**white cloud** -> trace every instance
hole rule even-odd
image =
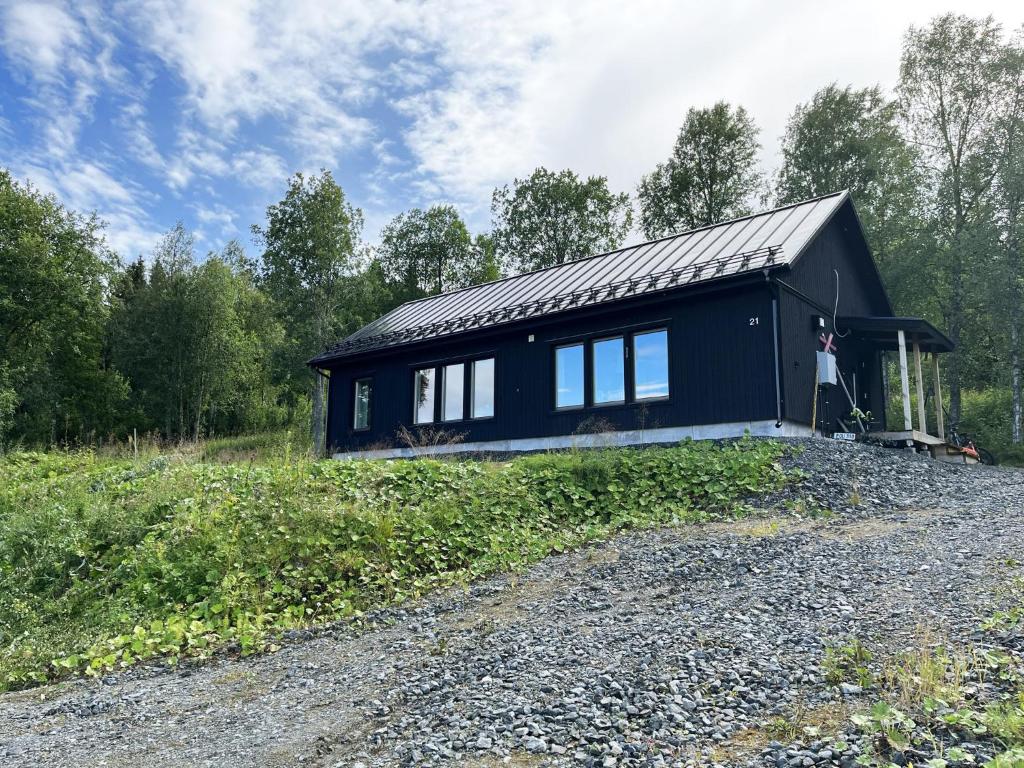
[[[854,14],[846,6],[800,0],[783,5],[724,0],[711,4],[665,0],[636,0],[632,2],[561,3],[539,0],[504,5],[452,3],[452,7],[432,7],[430,37],[441,53],[437,59],[451,75],[447,87],[403,98],[398,104],[412,119],[405,138],[422,172],[481,216],[492,188],[541,165],[607,175],[615,188],[633,191],[640,177],[667,156],[687,109],[723,99],[746,106],[762,128],[762,163],[769,168],[775,164],[778,141],[793,107],[830,82],[892,85],[897,75],[902,35],[910,23],[925,24],[934,15],[951,9],[978,16],[991,12],[1012,28],[1024,18],[1019,5],[1004,0],[988,2],[892,3],[875,0],[859,4]]]
[[[41,2],[23,2],[9,5],[2,11],[2,43],[7,55],[18,62],[38,78],[59,79],[64,64],[82,41],[82,32],[78,22],[57,4]]]
[[[336,162],[341,151],[360,144],[372,134],[372,124],[355,113],[376,95],[373,70],[366,62],[365,54],[383,44],[400,19],[410,17],[405,5],[386,3],[325,4],[311,0],[263,3],[241,0],[211,3],[200,0],[147,0],[124,8],[139,34],[139,42],[181,77],[187,87],[186,109],[193,110],[206,131],[224,137],[237,133],[241,121],[272,117],[288,125],[287,137],[302,154],[304,163]]]
[[[150,196],[143,190],[132,184],[118,180],[110,169],[98,164],[86,163],[47,165],[27,163],[13,167],[14,176],[29,180],[44,193],[55,195],[69,209],[85,213],[95,212],[106,223],[105,236],[109,245],[126,260],[139,255],[149,255],[163,233],[152,222],[144,207]]]
[[[14,146],[11,165],[40,172],[69,203],[110,217],[111,231],[132,253],[151,238],[157,193],[129,180],[140,168],[160,178],[176,204],[190,207],[207,230],[226,232],[245,216],[224,207],[226,183],[257,190],[280,189],[291,171],[333,168],[355,204],[367,208],[367,236],[401,208],[454,200],[477,230],[487,225],[491,189],[540,165],[608,176],[614,189],[633,191],[642,175],[667,156],[687,109],[723,99],[746,106],[762,128],[762,164],[774,166],[779,138],[792,108],[828,82],[893,85],[902,37],[909,23],[922,24],[945,10],[995,15],[1009,28],[1024,20],[1018,3],[1003,0],[917,0],[901,3],[866,0],[851,14],[846,6],[801,0],[770,4],[725,0],[712,4],[674,0],[433,0],[429,3],[394,0],[112,0],[113,7],[91,0],[72,3],[0,0],[0,45],[16,79],[34,85],[26,107],[38,116],[31,142]],[[83,149],[82,134],[102,98],[110,98],[117,131]],[[359,194],[348,189],[350,167],[358,167]],[[153,102],[154,81],[174,100]]]
[[[234,156],[231,165],[233,173],[248,186],[261,189],[277,187],[281,186],[289,175],[285,161],[278,155],[266,147],[258,147],[253,150],[246,150]]]

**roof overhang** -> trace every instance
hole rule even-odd
[[[880,349],[894,351],[898,349],[897,335],[902,329],[909,343],[917,343],[922,351],[937,353],[954,351],[955,346],[951,340],[925,319],[913,317],[847,317],[839,316],[836,321],[837,328],[843,331],[852,331],[859,340],[867,341]]]

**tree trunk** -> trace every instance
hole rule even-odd
[[[961,413],[961,338],[964,316],[964,293],[961,246],[958,238],[954,256],[955,260],[951,272],[951,293],[947,325],[949,337],[955,348],[949,356],[947,372],[950,422],[954,425],[959,425]]]
[[[202,387],[200,391],[197,404],[194,424],[193,437],[193,442],[198,443],[200,437],[204,398]]]
[[[324,451],[324,403],[322,382],[320,373],[314,369],[313,373],[314,379],[312,393],[312,418],[311,431],[313,452],[316,457],[322,456]]]
[[[1015,317],[1011,325],[1011,378],[1012,400],[1012,444],[1019,445],[1022,441],[1022,417],[1024,417],[1024,404],[1022,404],[1021,379],[1021,352],[1020,347],[1021,343],[1019,323]]]

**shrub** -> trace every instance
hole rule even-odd
[[[221,465],[160,457],[137,462],[108,459],[85,453],[11,455],[0,463],[0,687],[20,686],[78,670],[99,674],[151,656],[202,656],[227,643],[246,653],[267,647],[270,631],[357,616],[365,610],[409,598],[437,586],[511,568],[624,528],[705,519],[736,512],[746,495],[778,487],[786,478],[776,462],[782,448],[776,443],[746,440],[728,445],[686,443],[671,448],[623,449],[523,457],[504,464],[423,460],[394,462],[332,461]]]
[[[1015,464],[1024,466],[1024,446],[1013,446],[1012,441],[1012,397],[1009,388],[995,388],[981,391],[967,390],[962,391],[962,411],[960,427],[962,431],[973,436],[980,445],[993,452],[1001,463]]]

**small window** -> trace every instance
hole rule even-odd
[[[472,394],[471,407],[471,417],[475,419],[494,417],[494,358],[473,361],[471,371],[471,390]]]
[[[428,424],[434,422],[435,382],[435,368],[416,370],[415,376],[414,391],[415,401],[414,424]]]
[[[353,429],[360,430],[368,429],[370,425],[370,413],[372,394],[372,379],[367,378],[356,380],[354,390],[354,406]]]
[[[593,342],[593,403],[598,404],[618,403],[625,401],[624,353],[624,342],[622,337],[616,337]]]
[[[445,365],[443,369],[443,378],[442,421],[455,421],[464,419],[465,375],[465,367],[463,363]]]
[[[556,348],[555,354],[556,376],[556,408],[563,408],[580,407],[584,405],[584,344],[575,344]]]
[[[635,399],[642,400],[669,397],[669,376],[667,331],[662,329],[648,332],[639,333],[634,336],[634,365]]]

